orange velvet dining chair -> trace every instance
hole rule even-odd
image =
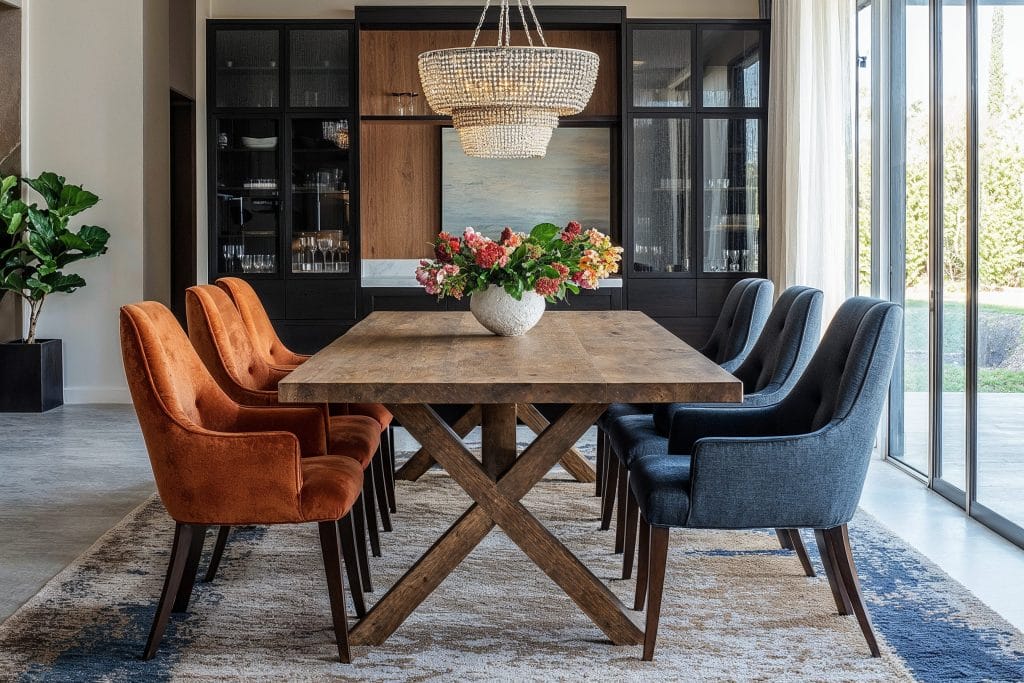
[[[310,356],[295,353],[281,341],[261,300],[251,284],[240,278],[227,277],[218,279],[215,283],[231,298],[243,321],[255,352],[269,365],[285,370],[291,370],[308,360]],[[332,414],[345,415],[364,415],[376,420],[381,428],[382,450],[388,461],[385,483],[387,500],[391,513],[396,511],[395,489],[394,485],[395,455],[393,417],[386,407],[378,403],[352,403],[331,406]]]
[[[254,348],[239,312],[225,292],[214,285],[199,285],[186,289],[186,313],[189,337],[197,353],[222,389],[239,404],[254,406],[279,406],[277,384],[292,370],[269,364]],[[319,405],[328,430],[328,449],[333,452],[345,453],[358,460],[365,472],[363,495],[355,510],[364,590],[372,590],[369,565],[364,551],[366,534],[368,533],[373,555],[380,556],[380,544],[376,515],[376,480],[383,477],[382,461],[376,456],[380,450],[380,432],[377,421],[369,417],[352,415],[328,416],[327,405]]]
[[[363,471],[355,458],[326,454],[327,438],[321,410],[314,408],[254,408],[241,406],[225,394],[207,371],[172,313],[159,302],[143,302],[120,309],[120,334],[124,368],[150,460],[159,496],[176,526],[167,573],[143,657],[150,660],[156,654],[171,613],[187,612],[208,526],[317,523],[328,586],[336,643],[341,661],[350,662],[342,569],[342,554],[357,611],[363,611],[359,572],[355,555],[355,533],[351,512],[363,486]]]

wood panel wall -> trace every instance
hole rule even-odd
[[[360,109],[362,115],[389,115],[394,113],[394,100],[390,92],[422,92],[417,65],[418,55],[425,51],[450,47],[465,47],[471,43],[473,32],[466,30],[364,30],[359,33],[360,46]],[[545,32],[548,45],[590,50],[598,54],[600,58],[599,74],[594,94],[581,116],[618,116],[619,68],[618,35],[615,31],[555,31]],[[483,31],[477,45],[494,45],[497,41],[497,31]],[[513,33],[513,44],[525,44],[525,38],[521,30]],[[421,114],[431,114],[424,100],[419,103]]]
[[[446,120],[383,120],[368,117],[393,116],[395,104],[391,92],[421,91],[416,59],[421,52],[447,47],[468,46],[472,39],[472,30],[364,30],[359,33],[360,67],[360,191],[361,257],[365,259],[423,258],[431,254],[430,244],[440,227],[441,171],[440,127],[446,124]],[[605,30],[557,31],[544,32],[549,45],[591,50],[599,54],[601,62],[595,92],[581,117],[619,117],[619,57],[617,32]],[[497,31],[483,31],[478,44],[491,46],[497,42]],[[433,115],[421,94],[418,115]],[[521,30],[513,36],[515,44],[526,43]]]

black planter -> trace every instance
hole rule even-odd
[[[0,343],[0,412],[44,412],[63,404],[62,343],[60,339],[50,340],[39,340],[34,344],[27,344],[22,341]]]

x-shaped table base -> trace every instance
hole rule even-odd
[[[475,502],[381,599],[349,633],[353,645],[381,645],[434,589],[467,557],[496,524],[584,611],[614,644],[629,645],[642,643],[643,634],[618,598],[518,501],[532,489],[607,408],[605,404],[574,404],[560,418],[545,428],[531,445],[516,459],[515,448],[516,407],[512,404],[482,406],[483,437],[482,464],[476,460],[457,435],[427,404],[395,404],[387,406],[419,443],[430,444],[430,452],[460,486],[473,498]]]

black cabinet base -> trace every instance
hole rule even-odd
[[[43,412],[63,405],[62,341],[57,340],[40,340],[34,344],[19,342],[0,343],[0,412]]]

